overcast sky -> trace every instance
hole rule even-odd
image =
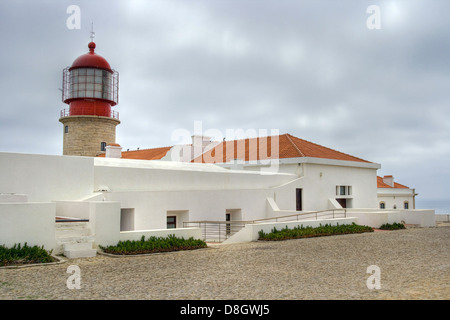
[[[60,110],[69,107],[61,101],[62,70],[87,50],[92,21],[94,25],[96,52],[106,58],[119,75],[119,104],[113,108],[120,113],[121,124],[117,128],[116,140],[125,149],[162,147],[176,144],[171,135],[179,128],[194,132],[194,121],[202,121],[202,131],[213,129],[226,135],[226,130],[277,130],[380,164],[378,175],[393,175],[396,181],[416,189],[421,199],[450,199],[450,0],[335,1],[315,0],[184,0],[33,1],[0,0],[0,151],[62,155],[63,127],[58,120]],[[69,29],[66,21],[73,15],[66,10],[71,5],[80,6],[80,29]],[[376,23],[375,11],[366,12],[370,5],[378,5],[381,29],[368,29],[367,22]]]

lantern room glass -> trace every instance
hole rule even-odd
[[[117,85],[118,87],[117,75],[106,70],[93,68],[78,68],[69,71],[68,73],[69,78],[68,95],[67,95],[69,99],[78,98],[92,98],[109,100],[117,103]]]

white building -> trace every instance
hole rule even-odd
[[[206,237],[206,228],[213,227],[214,236],[227,242],[256,240],[255,235],[261,228],[269,232],[272,227],[296,224],[313,225],[320,223],[347,223],[356,222],[377,227],[382,223],[405,221],[425,226],[434,226],[434,212],[429,210],[414,210],[409,207],[411,194],[395,186],[391,189],[377,186],[377,171],[380,165],[287,134],[265,137],[228,141],[213,141],[201,135],[193,135],[191,145],[176,146],[124,152],[115,141],[115,127],[119,122],[117,112],[110,109],[117,104],[118,81],[113,81],[115,73],[105,60],[94,52],[95,44],[89,43],[90,52],[77,58],[70,68],[65,69],[63,100],[70,108],[61,112],[64,138],[64,156],[8,153],[0,153],[0,244],[10,245],[26,242],[31,245],[41,245],[72,257],[95,255],[97,246],[115,244],[120,240],[138,239],[142,236],[174,234],[185,237]],[[385,204],[385,209],[379,210],[380,200]],[[395,205],[398,210],[387,210]]]
[[[377,195],[379,207],[381,209],[415,209],[415,197],[417,194],[415,190],[394,181],[394,177],[391,175],[386,175],[383,177],[377,177]]]
[[[259,150],[255,153],[250,147],[253,139],[247,139],[243,152],[242,161],[228,159],[237,159],[236,154],[230,153],[217,164],[203,162],[214,159],[226,142],[218,144],[190,162],[159,160],[126,159],[131,154],[142,156],[138,151],[122,152],[122,158],[39,155],[30,154],[0,153],[0,244],[12,245],[21,241],[52,248],[57,252],[64,250],[69,257],[95,253],[95,246],[113,244],[122,239],[138,239],[142,235],[175,233],[181,236],[202,237],[202,228],[182,228],[186,226],[206,228],[205,224],[185,224],[194,221],[229,221],[221,226],[226,238],[241,229],[235,236],[241,241],[254,240],[254,231],[263,225],[245,227],[243,222],[237,230],[230,231],[234,221],[245,221],[250,225],[254,220],[288,216],[281,221],[300,220],[300,224],[316,223],[318,218],[323,223],[340,223],[352,221],[377,227],[382,223],[404,221],[425,226],[434,226],[434,212],[429,210],[378,210],[380,190],[377,186],[377,170],[381,166],[286,134],[268,139],[256,139],[262,148],[274,139],[279,141],[277,158],[263,157]],[[90,248],[71,247],[71,243],[81,241],[61,232],[60,224],[56,223],[56,216],[83,219],[87,229],[83,236]],[[172,148],[167,148],[166,153],[159,150],[139,150],[149,154],[157,151],[162,159]],[[280,222],[283,228],[286,223],[273,220],[261,221],[272,227]],[[253,235],[243,236],[252,227]],[[237,146],[240,141],[233,141]]]

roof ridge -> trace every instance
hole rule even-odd
[[[335,149],[330,148],[317,143],[312,142],[304,139],[293,136],[291,136],[295,138],[306,142],[320,147],[328,150],[342,154],[365,162],[370,162],[370,161],[357,157],[341,151],[339,151]]]
[[[305,156],[303,153],[293,141],[290,136],[290,134],[285,134],[288,140],[294,147],[297,151],[302,157],[306,157]]]
[[[140,151],[151,150],[160,149],[171,148],[174,146],[166,146],[164,147],[157,147],[151,148],[137,149],[133,150],[121,151],[124,152],[131,152]]]

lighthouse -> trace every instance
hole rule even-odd
[[[92,38],[88,46],[89,51],[75,59],[71,66],[63,69],[62,101],[70,107],[61,111],[59,120],[63,125],[63,155],[87,156],[94,157],[106,152],[106,145],[115,144],[116,126],[120,124],[119,113],[112,109],[118,102],[118,72],[112,69],[107,60],[95,52],[96,46]]]

